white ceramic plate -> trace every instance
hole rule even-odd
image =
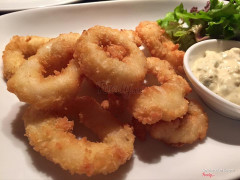
[[[70,3],[76,2],[82,0],[0,0],[0,11],[13,11],[26,9],[42,7],[58,5]]]
[[[210,179],[209,175],[212,175],[211,179],[230,179],[240,177],[240,121],[235,121],[224,117],[214,112],[206,106],[199,100],[202,104],[209,117],[209,130],[205,141],[181,148],[173,148],[150,138],[143,142],[137,140],[135,144],[135,152],[133,158],[117,171],[109,175],[105,176],[100,175],[89,179],[124,179],[129,180],[140,179],[144,180],[157,179]],[[54,37],[61,33],[74,32],[82,32],[83,30],[98,24],[115,28],[134,29],[140,21],[147,20],[156,20],[164,16],[167,12],[172,11],[179,3],[179,1],[160,1],[152,2],[148,1],[142,2],[114,1],[112,2],[107,2],[76,5],[72,5],[23,11],[5,15],[0,17],[0,58],[5,46],[13,35],[34,35]],[[21,118],[23,111],[23,103],[20,103],[14,94],[9,93],[6,88],[6,83],[3,79],[2,74],[2,60],[0,66],[0,131],[1,152],[0,155],[0,179],[32,179],[36,180],[45,179],[88,179],[87,177],[76,175],[72,176],[58,166],[42,157],[29,146],[26,137],[24,137],[24,128]],[[204,7],[205,1],[197,1],[191,2],[187,1],[183,1],[185,7],[189,8],[193,6]]]

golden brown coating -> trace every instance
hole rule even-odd
[[[96,101],[89,97],[82,97],[77,99],[68,107],[70,111],[66,113],[60,116],[54,113],[49,113],[37,110],[30,106],[25,113],[23,118],[25,123],[26,135],[34,149],[39,152],[48,159],[59,165],[64,169],[70,171],[71,173],[84,174],[90,176],[98,174],[108,174],[115,171],[123,164],[130,159],[133,153],[133,146],[135,137],[134,137],[132,128],[127,125],[122,125],[107,111],[101,108],[101,107]],[[77,139],[71,132],[73,128],[73,121],[68,120],[68,115],[72,117],[77,114],[82,123],[96,134],[97,134],[101,142],[93,142],[89,141],[85,138]]]
[[[111,93],[125,93],[134,90],[139,87],[143,80],[145,76],[146,72],[146,59],[143,53],[136,45],[130,37],[125,33],[118,30],[102,26],[95,26],[83,32],[78,42],[74,57],[79,61],[81,69],[86,76],[106,92]],[[117,50],[113,51],[115,47]],[[118,57],[122,57],[119,60]]]
[[[149,50],[151,55],[158,58],[166,60],[173,66],[176,71],[182,73],[183,71],[183,62],[184,52],[177,49],[180,47],[178,45],[173,43],[170,39],[165,32],[165,30],[160,27],[157,23],[158,22],[147,21],[143,21],[136,27],[136,31],[139,36],[143,42]]]
[[[175,73],[171,66],[167,61],[161,60],[157,58],[151,57],[152,58],[147,58],[148,72],[156,76],[158,80],[161,85],[159,86],[155,85],[148,87],[144,88],[140,94],[133,94],[129,99],[129,104],[130,110],[135,118],[144,124],[153,124],[161,120],[166,121],[171,121],[179,117],[183,117],[186,113],[188,109],[188,102],[185,98],[186,94],[191,93],[191,88],[185,79]]]
[[[43,46],[42,45],[50,40],[49,38],[36,36],[13,36],[9,43],[6,46],[2,56],[3,60],[3,72],[4,78],[8,79],[7,80],[11,78],[16,71],[28,58],[36,53],[39,47]]]
[[[142,44],[142,40],[141,39],[136,32],[137,31],[123,29],[120,31],[124,33],[128,36],[129,40],[130,38],[139,48]]]
[[[67,101],[74,97],[78,92],[79,86],[81,82],[81,72],[78,63],[73,59],[73,53],[75,48],[75,44],[80,35],[76,33],[70,33],[68,34],[63,34],[56,38],[52,39],[47,43],[45,43],[42,47],[38,49],[37,53],[22,64],[13,76],[8,80],[7,85],[8,90],[16,95],[21,101],[26,102],[35,106],[35,108],[42,109],[52,109],[59,108]]]
[[[182,119],[180,118],[170,122],[164,122],[162,121],[150,126],[149,131],[152,137],[163,141],[174,146],[181,146],[185,144],[190,144],[198,140],[203,140],[206,136],[207,131],[208,127],[208,118],[206,114],[203,110],[201,106],[197,103],[193,101],[190,101],[188,111],[187,113]]]

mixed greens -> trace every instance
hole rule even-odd
[[[182,3],[174,9],[174,12],[170,12],[166,14],[165,18],[161,19],[157,21],[160,26],[164,28],[174,42],[179,44],[181,50],[185,50],[193,44],[197,42],[202,40],[211,38],[220,39],[229,39],[240,40],[240,0],[231,0],[227,3],[217,0],[210,0],[207,4],[202,10],[198,11],[197,7],[193,7],[189,12],[185,10]]]

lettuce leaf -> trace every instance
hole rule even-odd
[[[162,19],[157,20],[158,24],[165,29],[167,33],[173,41],[175,43],[179,44],[181,50],[186,50],[193,44],[199,41],[210,38],[223,39],[231,39],[240,40],[240,0],[231,0],[226,4],[218,0],[210,0],[209,4],[210,6],[209,8],[205,7],[206,8],[197,12],[195,6],[195,11],[189,12],[185,9],[182,3],[173,10],[175,11],[167,13],[165,17]]]

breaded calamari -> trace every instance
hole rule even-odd
[[[61,108],[65,103],[73,98],[77,95],[82,79],[82,73],[80,70],[79,64],[76,60],[72,59],[75,48],[75,44],[80,35],[81,34],[75,33],[70,33],[66,34],[62,34],[57,37],[52,39],[40,47],[35,55],[31,57],[20,66],[12,77],[8,80],[7,85],[7,89],[18,97],[20,101],[25,102],[31,104],[36,108],[41,109],[54,109]]]
[[[23,118],[25,123],[26,135],[34,149],[51,161],[59,165],[64,169],[70,171],[71,173],[84,174],[90,176],[98,174],[108,174],[115,171],[123,164],[130,159],[133,153],[133,146],[135,137],[132,128],[128,125],[121,125],[109,112],[105,110],[93,99],[89,97],[82,97],[77,99],[68,107],[71,114],[60,115],[37,110],[30,106],[25,113]],[[75,116],[79,116],[81,122],[96,134],[97,134],[101,142],[92,142],[87,140],[86,138],[78,139],[71,133],[74,125],[73,121],[68,121],[68,115],[71,117]]]
[[[35,55],[38,49],[44,44],[50,40],[50,38],[37,36],[13,36],[9,43],[7,44],[3,53],[2,60],[3,58],[3,72],[4,78],[9,79],[14,75],[17,70],[30,56]]]
[[[151,58],[147,58],[148,72],[156,76],[158,80],[161,85],[160,86],[156,85],[144,88],[140,93],[134,94],[130,96],[129,101],[129,108],[132,113],[134,117],[144,124],[153,124],[161,120],[166,121],[171,121],[179,117],[183,117],[186,113],[188,109],[188,100],[184,97],[191,92],[191,88],[185,79],[175,73],[171,66],[168,62],[154,57],[149,57]]]
[[[188,111],[187,113],[182,119],[180,118],[170,122],[164,122],[162,121],[157,123],[150,126],[149,131],[151,136],[156,139],[163,141],[168,144],[170,144],[174,146],[181,146],[185,144],[191,144],[199,139],[200,140],[204,139],[206,136],[207,131],[208,127],[208,119],[207,115],[199,104],[193,101],[190,101]]]
[[[139,36],[145,45],[149,50],[150,54],[155,57],[166,60],[173,66],[176,71],[182,73],[183,71],[183,62],[184,52],[179,50],[178,51],[179,45],[173,43],[165,32],[165,30],[160,27],[157,23],[158,22],[148,21],[143,21],[136,27],[136,31]]]
[[[74,55],[75,59],[80,63],[80,67],[84,74],[104,91],[108,93],[127,93],[136,89],[137,89],[142,82],[145,76],[146,72],[146,58],[141,50],[137,46],[133,39],[129,37],[128,33],[107,27],[101,26],[95,26],[83,32],[77,43],[76,48]]]

